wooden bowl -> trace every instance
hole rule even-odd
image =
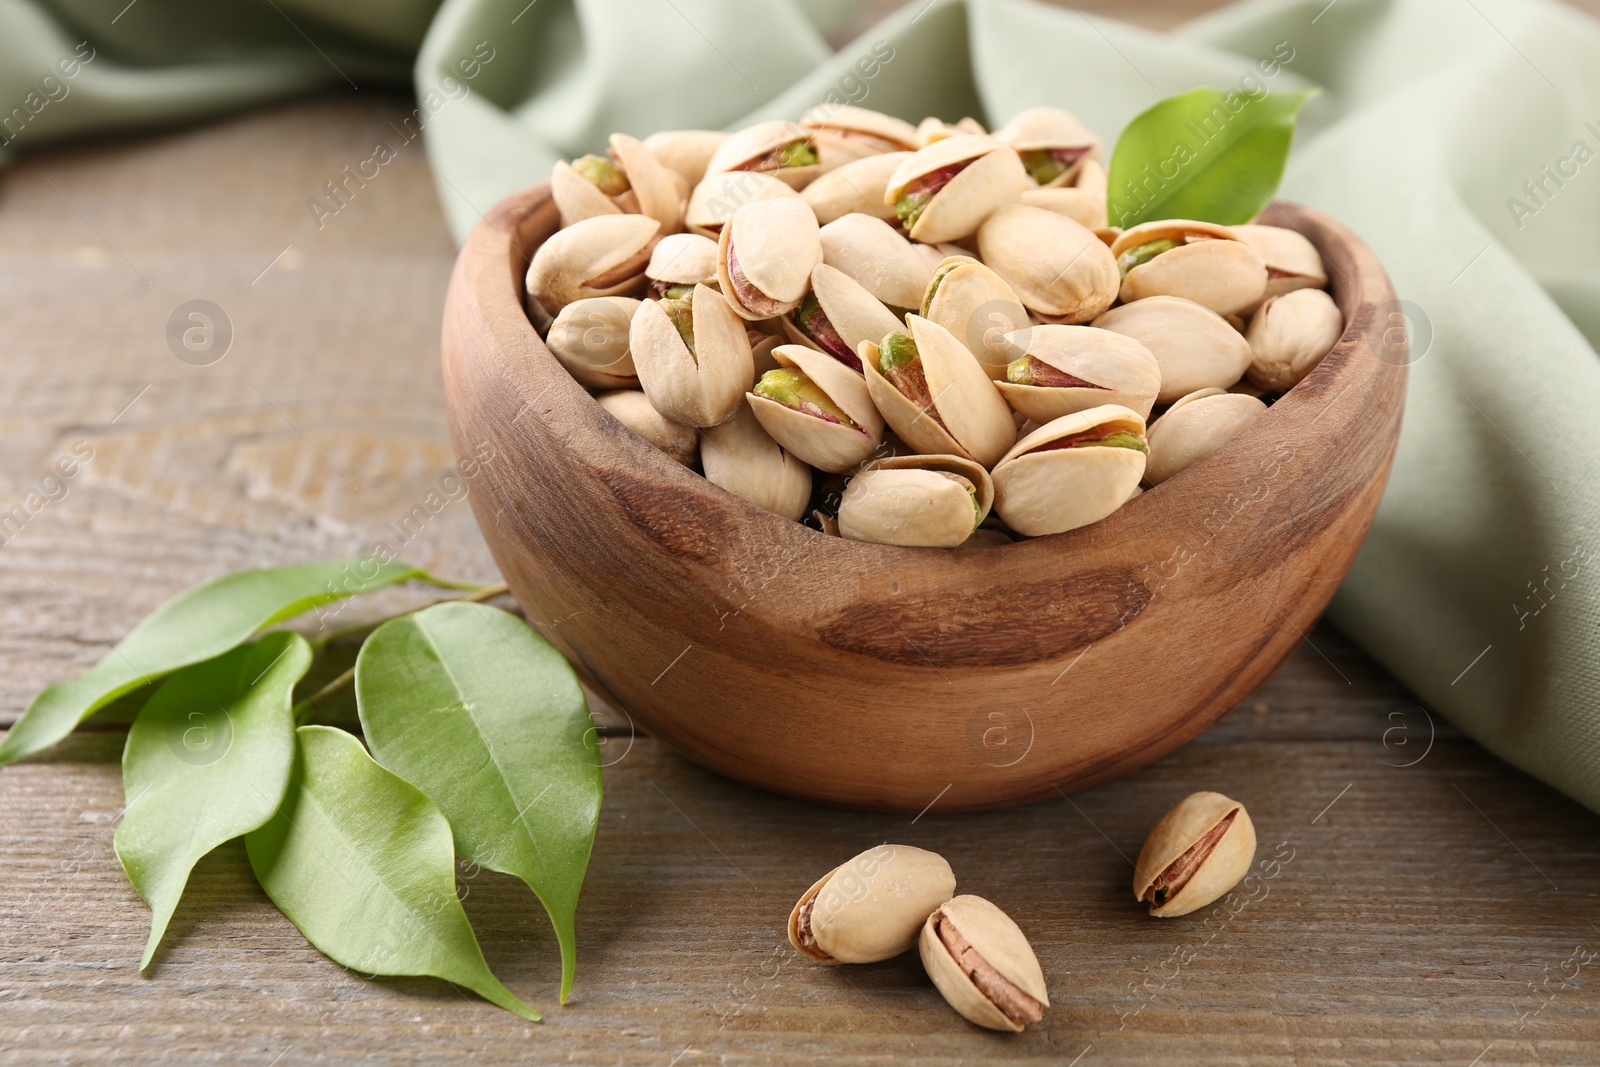
[[[1000,547],[959,550],[913,549],[847,541],[758,510],[657,451],[604,411],[550,356],[524,312],[522,280],[532,251],[559,226],[546,183],[504,199],[474,231],[455,265],[443,321],[444,384],[457,454],[492,457],[469,482],[473,509],[499,567],[533,623],[643,726],[691,761],[781,794],[868,809],[964,811],[1012,805],[1099,783],[1153,760],[1191,739],[1252,691],[1311,627],[1349,567],[1380,500],[1399,432],[1406,375],[1395,338],[1381,336],[1395,295],[1379,262],[1349,230],[1319,212],[1275,203],[1261,221],[1294,227],[1313,240],[1326,260],[1347,330],[1318,368],[1230,444],[1090,527]]]

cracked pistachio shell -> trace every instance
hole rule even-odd
[[[1114,332],[1093,327],[1049,324],[1020,330],[1006,338],[1012,347],[1066,374],[1090,384],[1086,386],[1039,386],[997,381],[997,387],[1014,410],[1041,425],[1062,416],[1106,404],[1121,405],[1148,419],[1160,386],[1160,367],[1152,353],[1137,340]]]
[[[642,301],[626,297],[599,297],[579,300],[569,304],[555,317],[546,338],[546,347],[577,381],[589,388],[608,389],[637,388],[638,380],[629,345],[630,323]]]
[[[1050,187],[1024,191],[1019,202],[1026,206],[1036,207],[1065,216],[1093,231],[1106,227],[1108,220],[1104,190],[1097,193],[1073,187]]]
[[[676,172],[692,187],[703,178],[707,164],[728,135],[721,131],[689,129],[656,132],[645,138],[643,144],[666,166]]]
[[[693,233],[676,233],[662,238],[653,250],[644,274],[651,280],[671,285],[717,284],[716,268],[718,247],[714,240]]]
[[[839,534],[847,539],[912,547],[954,548],[966,545],[992,507],[994,494],[992,479],[978,463],[956,455],[898,457],[875,461],[865,466],[852,478],[840,501],[838,516]]]
[[[812,483],[811,468],[779,446],[765,431],[750,408],[741,402],[735,416],[726,422],[701,430],[701,461],[705,477],[714,484],[757,507],[787,519],[798,520],[804,515],[811,495]]]
[[[919,150],[901,163],[890,177],[884,193],[886,204],[893,206],[914,181],[950,166],[966,163],[960,170],[935,192],[908,233],[911,239],[926,243],[954,241],[971,236],[998,207],[1016,202],[1030,182],[1015,151],[985,135],[961,135],[943,139]]]
[[[771,120],[758,123],[729,135],[707,162],[706,176],[727,172],[748,171],[769,175],[799,191],[823,172],[824,168],[820,163],[801,166],[777,166],[768,160],[770,154],[793,142],[804,141],[814,149],[816,145],[815,132],[810,128],[785,120]]]
[[[823,259],[817,220],[805,202],[797,198],[780,198],[750,203],[738,209],[719,235],[717,274],[721,288],[734,310],[743,318],[757,320],[785,315],[799,306],[808,288],[813,267]],[[743,281],[733,278],[735,262]]]
[[[1307,376],[1337,343],[1343,332],[1343,318],[1332,298],[1322,289],[1301,288],[1280,296],[1269,297],[1254,314],[1245,335],[1252,353],[1248,376],[1252,383],[1275,392],[1285,392]]]
[[[1265,297],[1277,296],[1303,288],[1325,288],[1328,282],[1325,265],[1315,246],[1302,234],[1289,228],[1257,224],[1242,224],[1231,228],[1236,236],[1252,246],[1262,258],[1268,271]]]
[[[823,104],[812,108],[802,116],[801,123],[814,131],[820,161],[827,170],[878,154],[915,151],[918,147],[916,128],[903,120],[875,111],[850,105]]]
[[[1026,937],[1009,916],[987,899],[971,895],[960,895],[939,906],[925,921],[918,941],[920,955],[927,973],[949,1004],[967,1020],[988,1029],[1019,1032],[1025,1025],[1010,1018],[969,974],[970,963],[965,965],[953,957],[937,930],[942,923],[951,925],[986,967],[1034,1001],[1041,1009],[1050,1005],[1041,967]]]
[[[1159,296],[1116,307],[1093,321],[1093,326],[1125,334],[1141,342],[1155,357],[1161,369],[1162,381],[1157,403],[1170,403],[1196,390],[1210,387],[1227,388],[1243,375],[1251,360],[1251,350],[1244,337],[1219,314],[1181,297]]]
[[[594,216],[557,231],[536,250],[526,275],[527,293],[553,315],[575,300],[593,297],[628,295],[638,289],[644,281],[643,273],[661,225],[654,219],[640,214]]]
[[[908,332],[917,348],[931,401],[926,410],[903,394],[880,373],[878,344],[865,341],[859,349],[865,381],[874,402],[888,424],[905,444],[922,455],[957,455],[990,469],[1016,440],[1016,426],[1010,410],[982,366],[967,348],[944,328],[917,315],[907,315]]]
[[[694,188],[685,209],[685,223],[690,232],[716,240],[726,223],[740,207],[763,200],[799,197],[798,193],[788,185],[766,175],[748,171],[736,171],[705,176]]]
[[[820,233],[824,262],[851,277],[881,302],[893,308],[918,308],[935,266],[883,218],[852,212],[822,227]]]
[[[933,273],[920,304],[920,315],[946,329],[969,349],[992,379],[999,381],[1005,379],[1007,364],[1022,354],[1009,338],[1013,332],[1028,327],[1031,321],[1026,310],[1011,287],[993,270],[970,256],[958,255],[943,259]]]
[[[923,119],[916,128],[917,141],[918,147],[926,147],[938,141],[958,136],[969,135],[983,136],[987,133],[982,124],[970,117],[965,117],[952,124],[934,116],[930,116]]]
[[[1142,902],[1158,877],[1232,813],[1234,818],[1189,879],[1161,907],[1151,902],[1150,914],[1160,917],[1182,916],[1210,904],[1228,892],[1248,871],[1255,852],[1256,838],[1252,822],[1243,805],[1217,792],[1201,791],[1191,794],[1164,815],[1147,838],[1135,866],[1133,888],[1135,897]]]
[[[910,157],[910,152],[898,151],[872,155],[847,163],[822,175],[806,187],[801,196],[812,208],[819,222],[826,225],[852,212],[876,216],[890,222],[896,219],[894,206],[885,203],[883,194],[890,176],[901,162]]]
[[[1153,486],[1159,484],[1224,445],[1266,411],[1266,406],[1259,398],[1208,387],[1179,399],[1151,426],[1148,439],[1151,448],[1143,480]]]
[[[698,435],[695,429],[669,420],[660,414],[641,390],[619,390],[599,394],[596,398],[601,407],[650,444],[686,466],[693,467],[698,451]]]
[[[1085,526],[1105,518],[1128,500],[1145,471],[1145,453],[1131,448],[1089,445],[1052,449],[1044,448],[1058,440],[1105,427],[1144,436],[1146,424],[1137,412],[1119,405],[1104,405],[1060,417],[1040,427],[1016,443],[992,470],[996,493],[995,511],[1016,532],[1030,536],[1057,533]]]
[[[812,415],[751,391],[746,399],[766,432],[791,454],[814,467],[834,474],[850,470],[871,455],[883,439],[884,425],[861,376],[831,356],[803,344],[778,345],[773,354],[779,366],[801,371],[833,404],[855,423],[854,427]]]
[[[1027,109],[1017,114],[994,133],[995,139],[1009,145],[1019,153],[1040,150],[1074,150],[1083,152],[1065,171],[1050,180],[1039,184],[1046,189],[1072,185],[1085,161],[1100,154],[1101,140],[1074,115],[1060,108],[1041,106]]]
[[[1043,321],[1071,324],[1087,322],[1110,307],[1117,297],[1119,277],[1114,255],[1094,232],[1068,217],[1040,208],[1018,204],[1001,207],[978,229],[980,258],[1008,283],[1026,307]]]
[[[1258,303],[1266,287],[1267,271],[1261,257],[1250,244],[1238,238],[1229,227],[1190,220],[1168,220],[1144,223],[1128,229],[1117,237],[1111,248],[1114,258],[1155,240],[1176,240],[1178,245],[1125,272],[1119,295],[1124,303],[1160,295],[1186,297],[1222,315],[1237,313]]]
[[[811,290],[831,326],[850,354],[851,361],[840,360],[838,352],[828,354],[854,370],[860,344],[864,341],[877,341],[890,332],[905,330],[904,324],[875,297],[845,273],[822,262],[812,269]],[[795,343],[822,350],[822,346],[805,335],[797,326],[796,320],[800,313],[799,309],[781,320],[786,337]]]
[[[637,199],[631,189],[613,198],[578,173],[567,161],[559,160],[553,166],[550,179],[552,197],[558,208],[561,226],[565,228],[585,219],[597,216],[637,213]]]
[[[777,348],[787,342],[783,336],[763,334],[760,330],[747,330],[747,335],[750,339],[756,380],[768,370],[777,369],[778,365],[774,354]]]
[[[927,916],[953,896],[956,882],[949,864],[937,853],[906,845],[884,844],[863,852],[822,877],[805,892],[792,910],[788,925],[789,942],[799,952],[822,963],[868,963],[889,959],[912,948]]]
[[[661,226],[660,233],[665,235],[679,232],[683,226],[682,201],[679,183],[673,174],[641,141],[626,134],[614,133],[609,140],[611,153],[625,171],[637,200],[639,213],[657,220]]]
[[[668,419],[690,426],[706,427],[725,422],[743,407],[743,396],[754,382],[754,362],[744,325],[717,291],[700,284],[694,289],[691,318],[695,349],[691,352],[660,301],[646,300],[633,316],[629,340],[640,384],[653,405]]]

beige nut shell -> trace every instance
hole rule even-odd
[[[965,345],[992,378],[998,382],[1005,379],[1007,364],[1022,354],[1009,338],[1015,331],[1027,328],[1031,322],[1026,309],[1008,284],[990,268],[968,255],[946,257],[935,269],[921,303],[921,315],[944,328]]]
[[[732,420],[701,430],[701,463],[707,480],[757,507],[786,519],[797,520],[805,513],[812,489],[811,468],[779,446],[765,431],[748,406],[741,403]]]
[[[796,198],[776,198],[750,203],[738,209],[719,234],[717,277],[731,307],[743,318],[757,320],[785,314],[799,306],[809,286],[811,271],[823,256],[817,219],[803,200]],[[777,310],[748,307],[741,301],[730,275],[730,248],[733,252],[747,282],[774,304]]]
[[[998,209],[979,227],[978,240],[981,259],[1009,284],[1025,306],[1043,321],[1074,324],[1090,321],[1110,307],[1118,295],[1119,275],[1114,255],[1092,231],[1062,214],[1016,203]]]
[[[1237,382],[1251,363],[1251,348],[1243,336],[1221,316],[1194,302],[1180,297],[1156,296],[1114,308],[1095,319],[1091,325],[1130,336],[1142,343],[1157,358],[1162,377],[1157,404],[1170,403],[1196,390],[1212,387],[1225,388]]]
[[[1162,239],[1185,240],[1185,235],[1202,234],[1207,238],[1184,244],[1161,253],[1129,271],[1122,279],[1120,298],[1126,303],[1158,295],[1186,297],[1222,315],[1236,314],[1258,303],[1266,289],[1267,271],[1261,257],[1250,244],[1238,238],[1229,227],[1191,220],[1162,220],[1139,224],[1122,232],[1110,246],[1114,257],[1145,243]]]
[[[767,120],[732,133],[718,147],[706,165],[706,175],[736,171],[784,145],[803,140],[815,146],[814,130],[787,120]],[[817,164],[784,168],[762,171],[796,190],[802,189],[819,175],[823,168]]]
[[[870,463],[852,478],[842,497],[838,513],[838,530],[847,539],[912,547],[954,548],[968,542],[993,505],[994,489],[988,472],[971,460],[953,455],[894,457]],[[976,507],[966,488],[945,475],[957,475],[971,484],[976,494]]]
[[[1266,405],[1257,397],[1210,388],[1197,391],[1179,399],[1151,426],[1148,439],[1150,452],[1144,475],[1145,482],[1152,486],[1159,484],[1220,448],[1266,412]]]
[[[1148,348],[1134,338],[1096,327],[1049,324],[1020,330],[1008,336],[1008,344],[1057,369],[1094,384],[1095,388],[1023,385],[997,380],[997,387],[1014,410],[1041,424],[1071,413],[1106,404],[1117,404],[1131,409],[1147,420],[1161,386],[1160,366]]]
[[[660,131],[646,137],[642,142],[664,165],[677,172],[691,188],[703,178],[707,164],[728,135],[721,131],[689,129],[681,130]]]
[[[821,227],[820,235],[824,262],[848,275],[883,303],[891,307],[913,309],[919,306],[935,266],[895,229],[881,218],[861,213],[851,213]]]
[[[698,433],[694,428],[681,425],[666,418],[657,411],[641,390],[618,390],[599,394],[596,398],[601,407],[650,444],[686,466],[693,466],[698,453]]]
[[[893,206],[909,184],[922,176],[963,161],[971,161],[934,194],[908,233],[913,240],[926,243],[953,242],[972,235],[989,215],[1002,205],[1014,203],[1031,184],[1015,150],[986,135],[963,134],[936,141],[903,161],[889,179],[884,194],[886,204]]]
[[[586,387],[600,389],[637,389],[638,380],[629,345],[630,324],[642,301],[628,297],[596,297],[574,301],[562,309],[549,327],[545,344],[552,354],[573,377]]]
[[[822,963],[870,963],[896,956],[912,948],[928,915],[954,895],[956,881],[948,862],[936,853],[906,845],[884,844],[863,852],[822,877],[805,892],[792,910],[788,925],[789,942],[798,951]],[[802,910],[812,901],[811,928],[816,950],[806,947],[800,928]]]
[[[908,151],[874,154],[845,164],[820,176],[802,191],[801,196],[812,208],[819,222],[825,225],[851,213],[867,214],[892,222],[896,217],[893,206],[885,203],[883,195],[889,178],[902,162],[911,155]]]
[[[871,455],[883,439],[884,425],[861,376],[831,356],[805,345],[790,344],[778,346],[772,354],[780,366],[800,370],[860,428],[855,429],[795,410],[752,391],[746,398],[767,433],[791,454],[814,467],[834,474],[850,470]]]
[[[1058,533],[1095,523],[1112,513],[1131,497],[1145,471],[1146,454],[1135,449],[1094,445],[1039,451],[1044,445],[1112,423],[1130,432],[1145,433],[1144,421],[1135,411],[1119,405],[1106,405],[1063,416],[1043,425],[1016,443],[992,470],[996,493],[995,510],[1010,528],[1029,537]]]
[[[645,273],[647,278],[671,285],[717,284],[717,242],[703,236],[691,233],[676,233],[662,238],[653,249]]]
[[[1236,236],[1250,244],[1262,258],[1269,272],[1264,295],[1270,297],[1305,288],[1326,288],[1328,277],[1322,257],[1312,242],[1299,232],[1289,228],[1258,224],[1243,224],[1231,227]]]
[[[1135,899],[1142,902],[1151,885],[1176,860],[1232,812],[1236,812],[1233,821],[1192,877],[1162,907],[1150,907],[1151,916],[1174,917],[1194,912],[1224,895],[1246,875],[1255,853],[1256,837],[1253,825],[1243,805],[1217,792],[1203,791],[1191,794],[1165,814],[1147,837],[1134,868],[1133,888]]]
[[[641,387],[657,410],[670,419],[688,426],[707,427],[728,421],[743,405],[743,396],[754,383],[754,361],[745,327],[718,291],[700,284],[693,291],[692,320],[696,351],[691,354],[668,314],[658,301],[645,301],[634,314],[629,333],[629,343]]]
[[[652,244],[661,229],[657,220],[643,215],[619,214],[590,217],[557,231],[541,245],[532,258],[525,279],[527,291],[552,317],[572,301],[590,297],[630,295],[639,288]],[[615,284],[601,286],[592,283],[622,271]]]
[[[1267,299],[1254,314],[1245,335],[1252,353],[1252,360],[1247,372],[1250,382],[1261,388],[1275,392],[1285,392],[1307,376],[1339,341],[1344,329],[1343,317],[1333,299],[1322,289],[1302,288]]]
[[[854,354],[863,341],[877,341],[891,332],[904,330],[906,326],[889,311],[886,306],[845,273],[825,263],[819,263],[813,270],[811,278],[812,293],[835,332]],[[793,313],[782,320],[785,335],[793,342],[815,348],[815,344],[797,328]]]
[[[1050,1003],[1041,967],[1026,937],[1009,916],[987,899],[972,895],[960,895],[940,906],[924,922],[918,941],[920,955],[927,973],[949,1004],[967,1020],[989,1029],[1017,1032],[1024,1028],[1009,1019],[972,981],[953,958],[934,928],[940,917],[954,928],[997,973],[1047,1008]]]
[[[685,209],[685,224],[689,231],[715,240],[726,223],[741,206],[769,199],[797,198],[800,194],[789,185],[761,173],[749,171],[735,171],[707,175],[694,186]]]

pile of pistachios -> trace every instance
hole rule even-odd
[[[1093,524],[1228,442],[1313,369],[1344,332],[1319,252],[1295,230],[1177,219],[1109,227],[1101,141],[1069,112],[1048,106],[1024,110],[991,135],[969,117],[951,125],[932,117],[919,125],[853,106],[831,106],[728,134],[697,130],[611,137],[609,152],[555,164],[550,186],[562,227],[536,250],[526,276],[529,313],[555,357],[623,425],[727,491],[771,512],[853,540],[926,547],[988,546]]]

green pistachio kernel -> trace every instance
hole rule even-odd
[[[1057,157],[1049,148],[1020,152],[1021,159],[1024,167],[1035,182],[1042,186],[1052,181],[1066,171],[1070,165]]]
[[[908,365],[917,361],[919,355],[916,344],[908,335],[898,332],[887,334],[880,344],[879,368],[881,372],[886,373],[895,368]]]
[[[938,288],[946,277],[962,264],[956,263],[947,265],[937,270],[932,277],[920,308],[919,315],[927,317]]]
[[[693,289],[689,288],[687,294],[680,298],[668,296],[660,301],[660,305],[667,314],[691,355],[697,355],[695,346],[692,309]]]
[[[789,368],[779,368],[765,372],[753,389],[755,394],[787,407],[853,428],[856,424],[838,407],[826,393],[801,371]]]
[[[1145,438],[1132,432],[1119,431],[1097,440],[1085,442],[1085,446],[1127,448],[1149,454],[1149,447]]]
[[[1018,385],[1031,385],[1033,380],[1032,357],[1027,354],[1007,364],[1006,379],[1008,383]]]
[[[605,156],[589,154],[573,162],[572,167],[581,176],[596,186],[600,191],[608,196],[616,196],[626,192],[631,188],[628,178],[620,166],[613,160]]]
[[[677,285],[669,285],[663,292],[664,299],[679,300],[691,300],[695,287],[691,284],[679,284]]]
[[[895,203],[896,215],[908,230],[915,225],[934,196],[932,191],[904,193]]]
[[[1124,276],[1133,269],[1147,262],[1162,253],[1178,247],[1180,241],[1164,238],[1145,243],[1125,251],[1118,259],[1119,272]]]
[[[784,145],[779,151],[779,167],[798,167],[815,165],[819,162],[815,147],[804,140],[797,140]]]

